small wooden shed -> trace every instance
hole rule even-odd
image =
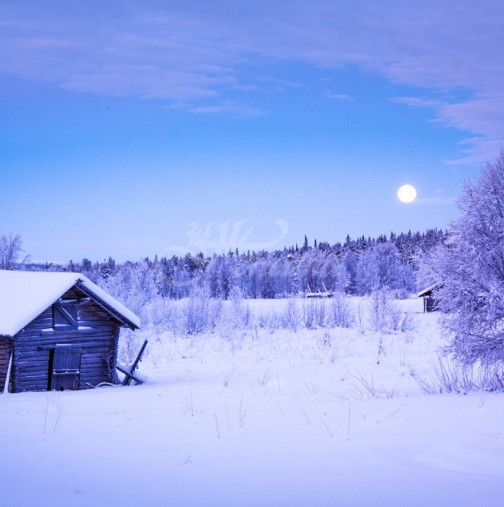
[[[88,389],[103,383],[117,383],[116,373],[118,342],[121,327],[136,329],[140,327],[140,319],[132,312],[83,275],[77,273],[30,272],[0,270],[0,392],[7,386],[10,392],[80,389]]]
[[[442,287],[442,284],[438,283],[430,286],[421,291],[416,295],[423,298],[424,313],[428,312],[432,312],[438,310],[438,303],[435,292]]]

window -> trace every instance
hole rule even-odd
[[[73,300],[60,300],[54,304],[53,309],[53,328],[58,330],[73,329],[77,329],[78,323],[77,301]]]

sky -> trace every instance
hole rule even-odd
[[[271,250],[315,240],[333,243],[346,239],[446,227],[459,216],[456,201],[466,180],[476,177],[486,162],[499,156],[504,137],[504,4],[499,0],[466,1],[256,0],[89,1],[33,0],[0,2],[0,234],[21,234],[26,255],[38,262],[62,262],[113,258],[119,261],[202,252],[209,255],[232,250]],[[395,192],[404,182],[416,186],[419,198],[412,204],[399,203]]]

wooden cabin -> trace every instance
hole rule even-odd
[[[428,312],[432,312],[438,310],[438,302],[435,293],[437,289],[441,288],[441,284],[437,283],[421,291],[416,295],[423,298],[424,313]]]
[[[7,388],[10,392],[88,389],[104,383],[115,384],[117,380],[116,371],[119,333],[121,328],[138,329],[141,320],[132,312],[83,275],[75,273],[29,272],[0,270],[0,393]]]

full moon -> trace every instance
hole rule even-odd
[[[413,202],[416,198],[417,194],[415,187],[409,184],[405,184],[400,187],[397,192],[397,196],[400,201],[404,203],[409,203]]]

